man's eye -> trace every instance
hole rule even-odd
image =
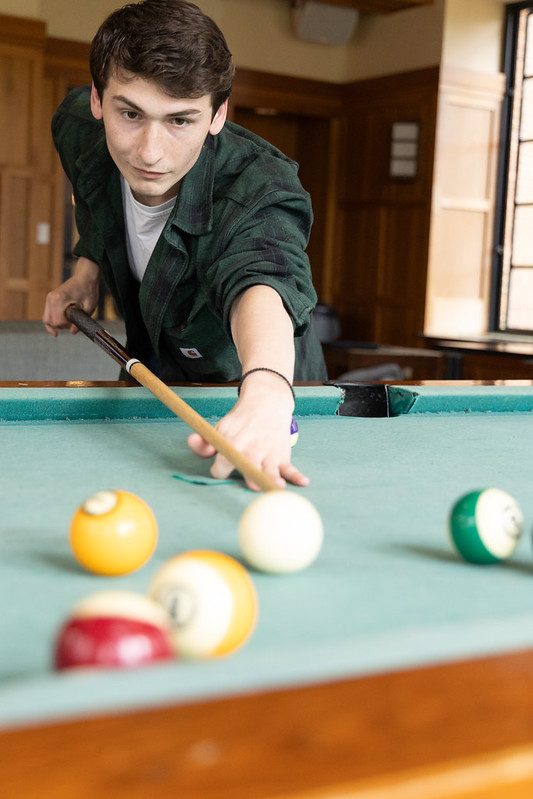
[[[172,125],[179,127],[184,127],[190,124],[191,124],[191,120],[181,117],[175,117],[170,119],[170,121]]]
[[[123,117],[129,120],[133,120],[138,119],[138,113],[134,111],[130,110],[126,110],[122,112]]]

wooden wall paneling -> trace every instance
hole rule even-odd
[[[42,152],[42,93],[43,55],[45,39],[45,24],[35,20],[0,15],[0,112],[2,119],[2,138],[0,144],[0,315],[3,319],[27,318],[36,312],[32,281],[40,279],[42,251],[37,250],[37,220],[41,218],[40,203],[44,200],[44,223],[48,223],[47,212],[46,191],[42,192],[41,158]],[[40,235],[46,239],[46,230],[42,227]]]
[[[49,241],[40,240],[35,235],[32,242],[34,268],[31,275],[31,288],[28,309],[28,318],[35,319],[41,318],[47,293],[62,282],[64,263],[64,215],[65,177],[53,144],[51,133],[51,118],[54,110],[64,95],[63,83],[55,77],[50,77],[47,71],[45,54],[44,75],[41,84],[42,97],[41,104],[41,136],[39,152],[39,173],[35,180],[35,192],[37,199],[34,205],[33,230],[38,231],[44,224],[49,228]]]
[[[0,282],[1,290],[0,319],[37,319],[41,317],[46,293],[53,284],[52,266],[50,257],[51,249],[48,222],[53,197],[52,187],[47,177],[41,178],[31,169],[3,168],[1,174],[0,257]]]
[[[42,56],[45,38],[45,24],[35,20],[0,15],[0,112],[2,120],[2,136],[0,140],[0,165],[23,167],[33,162],[38,146],[38,114],[40,98],[40,81],[42,73]]]
[[[334,305],[341,318],[344,336],[385,343],[419,347],[423,325],[433,166],[433,154],[439,69],[432,68],[353,84],[344,89],[348,131],[345,142],[343,179],[339,200],[342,216],[344,250],[340,269],[333,289]],[[417,122],[420,126],[417,175],[413,180],[401,181],[390,178],[389,171],[391,130],[394,122]],[[347,285],[355,286],[355,293],[347,292]],[[351,275],[347,282],[343,274]]]
[[[66,40],[53,37],[47,37],[45,45],[45,76],[55,79],[57,84],[62,86],[61,96],[65,95],[68,88],[89,84],[91,80],[89,65],[90,44],[86,43]]]
[[[380,250],[381,212],[377,205],[355,204],[341,205],[338,217],[342,254],[334,278],[333,307],[339,316],[343,338],[365,341],[373,341],[377,339],[375,326],[377,289],[376,277],[377,261]]]
[[[335,212],[338,177],[339,141],[339,123],[337,119],[326,118],[300,117],[298,123],[297,159],[300,165],[300,175],[303,185],[312,197],[314,220],[308,250],[315,288],[321,302],[329,304],[331,300],[332,273],[335,268],[336,260]]]
[[[41,118],[40,122],[41,128],[40,146],[38,156],[40,170],[45,173],[51,176],[56,172],[58,165],[51,134],[51,110],[57,105],[57,92],[55,81],[46,75],[46,62],[45,64],[45,72],[41,84]]]
[[[427,253],[428,219],[427,209],[418,204],[404,205],[390,205],[386,211],[381,255],[378,265],[378,287],[376,307],[376,336],[379,341],[404,343],[408,341],[406,331],[409,335],[411,345],[420,344],[419,335],[422,329],[426,286],[425,279],[425,270],[421,262],[420,252]]]
[[[501,105],[504,87],[504,75],[487,75],[465,70],[445,69],[442,75],[439,97],[434,188],[431,216],[431,230],[425,324],[425,334],[434,336],[477,335],[487,332],[494,214],[496,187],[496,175]]]
[[[41,319],[47,292],[58,284],[51,255],[53,251],[51,240],[51,222],[54,199],[54,184],[50,175],[36,176],[32,177],[31,188],[31,205],[28,242],[29,246],[28,293],[26,319]]]
[[[91,80],[89,68],[89,44],[70,41],[49,37],[46,41],[44,59],[44,77],[43,124],[48,132],[47,162],[51,183],[50,219],[51,233],[47,290],[59,285],[65,276],[65,229],[66,215],[71,213],[69,202],[69,185],[54,147],[50,131],[50,123],[54,112],[71,88],[89,84]]]
[[[27,48],[17,48],[0,44],[0,109],[2,109],[2,135],[0,139],[0,164],[21,167],[31,162],[34,151],[34,126],[35,84],[38,80],[36,73],[39,65],[36,56]]]
[[[3,167],[0,170],[0,318],[4,320],[27,318],[29,289],[31,220],[32,198],[32,173],[30,169]]]
[[[250,130],[265,139],[283,152],[290,158],[296,159],[298,154],[298,130],[297,117],[274,109],[256,109],[239,107],[235,108],[233,117],[235,122]]]
[[[432,67],[411,72],[371,79],[349,84],[344,89],[343,96],[350,127],[347,143],[347,162],[346,179],[343,189],[345,198],[371,196],[382,200],[415,201],[425,202],[431,195],[433,172],[434,143],[439,79],[439,67]],[[421,124],[417,178],[413,181],[405,182],[391,179],[388,172],[391,126],[396,121],[413,121]],[[353,181],[353,175],[359,175],[358,181]]]
[[[264,73],[238,68],[236,73],[231,100],[230,116],[232,107],[265,108],[296,115],[320,117],[337,117],[342,111],[342,86],[319,81],[288,76]]]
[[[0,43],[18,47],[29,47],[31,50],[43,48],[46,35],[46,27],[45,23],[39,20],[29,18],[0,14]]]
[[[313,174],[323,172],[318,169],[318,163],[322,165],[324,174],[314,184],[314,195],[319,201],[315,208],[315,221],[310,244],[313,248],[317,239],[316,229],[319,225],[319,241],[321,245],[320,253],[310,249],[311,266],[320,302],[333,305],[335,275],[339,268],[342,250],[338,220],[338,196],[341,171],[341,145],[346,133],[344,118],[333,117],[327,120],[327,136],[323,153],[314,153],[315,168],[311,160],[308,170]]]
[[[43,143],[42,148],[43,170],[46,174],[49,187],[49,202],[48,207],[50,231],[50,239],[46,275],[46,282],[41,285],[42,296],[41,311],[48,291],[56,287],[62,282],[64,275],[65,253],[65,198],[67,191],[67,182],[58,156],[55,150],[51,134],[51,118],[55,109],[63,98],[68,88],[62,77],[51,74],[48,70],[45,54],[45,73],[43,81],[42,123],[43,133]]]

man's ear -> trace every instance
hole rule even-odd
[[[212,135],[218,134],[221,130],[225,122],[227,117],[228,107],[228,100],[224,101],[216,112],[213,118],[208,132]]]
[[[103,118],[103,114],[101,102],[99,95],[93,83],[91,87],[90,103],[91,111],[96,120],[100,120]]]

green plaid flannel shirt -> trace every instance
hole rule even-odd
[[[320,380],[326,376],[321,348],[310,320],[316,300],[306,251],[312,218],[309,196],[297,178],[297,165],[264,140],[229,121],[218,136],[208,136],[197,162],[182,180],[176,203],[154,250],[140,286],[131,274],[126,251],[124,218],[119,173],[108,152],[102,123],[91,116],[88,87],[72,91],[54,114],[52,125],[54,142],[74,192],[79,240],[73,252],[97,262],[126,326],[128,348],[133,356],[149,362],[156,353],[164,380],[225,382],[239,379],[241,369],[231,337],[229,318],[232,303],[245,288],[257,284],[269,285],[279,293],[292,320],[295,332],[296,359],[295,380]]]

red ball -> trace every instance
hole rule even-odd
[[[104,617],[79,617],[68,620],[60,630],[55,649],[55,668],[60,670],[77,667],[99,667],[103,668],[124,667],[133,667],[170,659],[174,656],[167,630],[151,623],[130,618]]]

